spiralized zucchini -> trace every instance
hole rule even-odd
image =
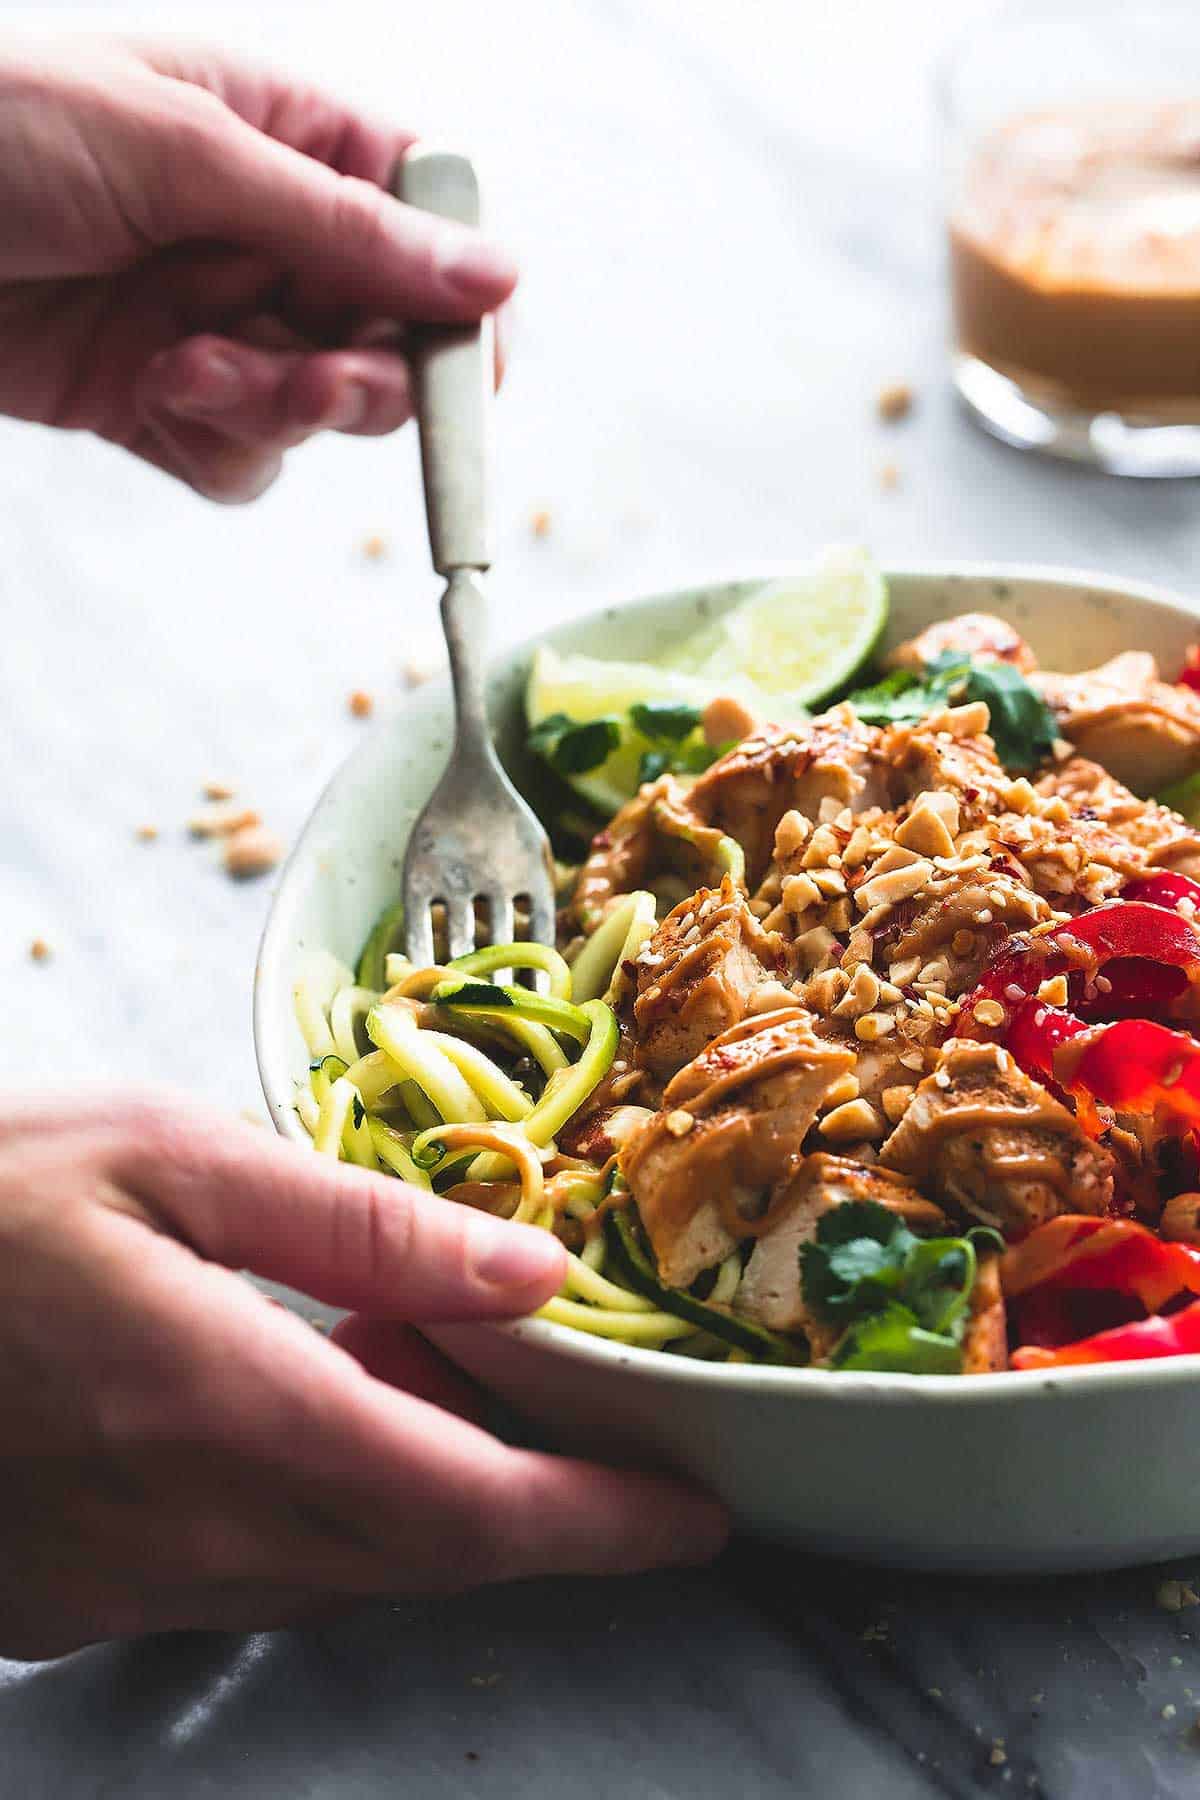
[[[602,1223],[612,1172],[561,1153],[555,1139],[610,1073],[619,1037],[615,1012],[629,980],[627,970],[655,928],[655,897],[638,891],[615,903],[570,966],[556,950],[532,943],[496,944],[445,964],[417,967],[389,949],[403,927],[395,912],[384,915],[353,972],[331,957],[320,957],[294,991],[295,1013],[312,1058],[308,1080],[296,1094],[296,1109],[318,1152],[393,1175],[427,1192],[447,1193],[507,1217],[557,1232],[568,1240],[568,1270],[562,1292],[541,1309],[541,1318],[616,1341],[707,1356],[730,1353],[704,1330],[631,1287],[610,1255]],[[736,1256],[718,1272],[712,1298],[717,1305],[730,1298],[739,1274]],[[536,971],[549,991],[518,985],[518,971]]]

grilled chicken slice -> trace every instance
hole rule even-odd
[[[702,889],[667,915],[637,959],[637,996],[634,1007],[638,1065],[664,1080],[698,1055],[711,1040],[744,1018],[753,991],[774,976],[782,961],[778,939],[765,934],[728,877],[719,891]]]
[[[1177,813],[1153,801],[1141,799],[1096,762],[1075,755],[1042,778],[1037,785],[1039,796],[1063,799],[1072,815],[1062,828],[1064,835],[1079,830],[1090,840],[1100,828],[1123,847],[1124,861],[1146,866],[1169,869],[1198,878],[1200,874],[1200,834]]]
[[[973,703],[909,725],[894,725],[886,731],[880,751],[893,770],[892,782],[897,804],[911,802],[930,792],[952,795],[958,806],[958,830],[967,831],[1003,808],[1003,795],[1010,782],[987,733],[988,715],[986,705]]]
[[[1154,657],[1145,652],[1131,651],[1120,654],[1098,668],[1075,675],[1040,673],[1035,683],[1055,714],[1061,734],[1075,745],[1081,755],[1099,763],[1122,783],[1147,794],[1156,792],[1200,768],[1200,696],[1189,689],[1160,681]]]
[[[737,839],[745,849],[750,887],[757,886],[770,861],[776,830],[785,813],[793,809],[815,820],[825,799],[832,799],[855,815],[874,807],[889,805],[889,771],[879,752],[884,733],[860,721],[850,707],[840,706],[800,726],[771,729],[751,736],[702,774],[688,795],[688,804],[697,819]]]
[[[588,935],[601,923],[608,904],[616,897],[654,884],[657,878],[668,874],[681,876],[688,892],[718,870],[721,832],[705,828],[691,812],[685,787],[671,774],[645,785],[593,839],[589,854],[578,872],[569,912]]]
[[[1026,674],[1038,668],[1031,648],[1014,628],[996,616],[978,612],[968,612],[932,624],[916,637],[901,644],[887,657],[887,666],[920,671],[948,650],[978,661],[1006,662]]]
[[[1113,1198],[1113,1159],[1087,1136],[1071,1113],[1038,1084],[1025,1075],[1001,1046],[951,1039],[934,1074],[921,1081],[905,1113],[881,1150],[880,1163],[911,1178],[954,1216],[994,1226],[1009,1237],[1019,1237],[1048,1218],[1067,1210],[1101,1215],[1110,1210]]]
[[[905,968],[919,957],[919,970],[933,969],[926,979],[941,982],[945,993],[954,999],[975,986],[994,947],[1014,932],[1027,930],[1051,917],[1051,907],[1031,889],[1007,873],[986,869],[948,880],[946,891],[920,903],[917,911],[895,932],[887,932],[882,939],[890,965]]]
[[[896,1213],[914,1232],[931,1236],[946,1226],[945,1215],[917,1192],[910,1182],[889,1171],[823,1152],[806,1156],[794,1171],[772,1194],[769,1210],[770,1227],[757,1240],[734,1300],[735,1310],[771,1329],[782,1331],[804,1330],[815,1358],[828,1353],[841,1329],[813,1320],[804,1302],[800,1268],[800,1247],[815,1237],[819,1219],[829,1210],[852,1201],[872,1201]]]
[[[817,1040],[806,1012],[792,1007],[750,1018],[724,1033],[675,1076],[665,1091],[663,1106],[620,1151],[620,1164],[657,1258],[660,1276],[668,1285],[687,1287],[697,1275],[729,1254],[763,1208],[768,1191],[790,1171],[829,1085],[853,1067],[853,1052]]]

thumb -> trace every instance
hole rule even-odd
[[[316,276],[337,301],[404,318],[466,322],[496,308],[510,295],[517,281],[516,263],[504,249],[477,231],[406,206],[373,182],[347,176],[262,133],[224,106],[207,113],[195,133],[190,172],[182,178],[176,170],[177,201],[186,216],[179,222],[189,234],[219,238],[265,252],[296,273]]]
[[[175,1233],[208,1259],[295,1287],[333,1306],[417,1322],[510,1318],[532,1312],[561,1287],[566,1271],[565,1251],[548,1231],[507,1221],[281,1141],[256,1128],[179,1102],[138,1103],[134,1120],[119,1123],[109,1166],[126,1191],[135,1195],[154,1223]]]

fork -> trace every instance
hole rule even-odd
[[[491,942],[501,945],[514,939],[516,901],[528,905],[531,939],[553,945],[555,917],[551,851],[545,831],[500,766],[488,720],[485,680],[487,601],[484,576],[491,562],[488,492],[491,397],[494,383],[494,326],[490,316],[472,327],[427,326],[415,333],[412,356],[429,538],[434,569],[448,580],[440,608],[449,655],[456,716],[455,740],[448,766],[412,831],[404,860],[403,897],[407,956],[421,966],[435,961],[433,906],[444,905],[451,958],[475,948],[480,901],[489,906]],[[466,156],[415,149],[399,165],[393,191],[405,203],[473,227],[479,224],[479,190],[474,168]]]

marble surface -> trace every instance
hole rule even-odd
[[[784,0],[525,0],[307,6],[65,6],[42,0],[25,22],[189,26],[289,61],[480,155],[496,221],[525,262],[500,425],[497,635],[511,639],[573,609],[698,574],[802,555],[829,538],[867,540],[886,562],[973,557],[1062,562],[1191,587],[1200,535],[1195,484],[1129,485],[1028,461],[982,438],[957,415],[947,394],[929,67],[946,29],[938,0],[859,0],[853,9]],[[1069,1800],[1193,1794],[1200,1779],[1200,1611],[1167,1614],[1154,1604],[1160,1570],[1062,1582],[989,1584],[867,1572],[739,1545],[711,1572],[596,1585],[550,1583],[438,1605],[382,1607],[321,1631],[232,1640],[203,1637],[101,1648],[37,1669],[0,1664],[0,1756],[4,1792],[40,1800],[413,1794],[674,1797],[1034,1794]],[[409,663],[437,660],[413,443],[318,445],[297,456],[280,486],[254,510],[221,513],[95,443],[0,425],[0,736],[8,776],[0,792],[0,960],[14,1017],[0,1053],[5,1081],[166,1080],[234,1108],[260,1108],[249,1034],[249,981],[268,891],[232,885],[183,828],[207,778],[229,779],[287,836],[360,730],[344,704],[352,687],[371,689],[385,717]],[[875,391],[898,378],[916,384],[915,416],[891,429],[874,418]],[[37,935],[55,950],[40,966],[26,952]],[[372,562],[362,546],[378,532],[389,554]],[[530,518],[544,507],[552,529],[535,540]]]

